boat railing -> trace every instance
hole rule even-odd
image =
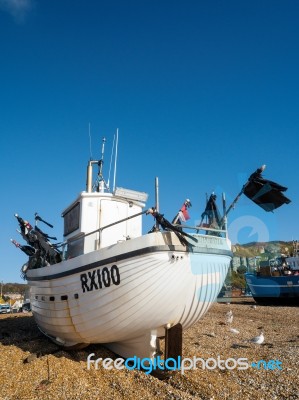
[[[74,244],[77,241],[81,241],[87,237],[95,234],[99,233],[98,243],[100,244],[102,231],[109,228],[121,223],[125,222],[129,220],[142,215],[148,213],[148,210],[146,210],[141,212],[125,218],[119,220],[106,225],[90,232],[86,233],[82,233],[82,232],[78,235],[70,238],[65,241],[61,244],[63,254],[67,253],[66,246]],[[196,225],[194,226],[178,224],[170,224],[177,230],[188,230],[195,231],[196,234],[201,234],[208,235],[216,237],[227,237],[227,229],[222,229],[210,226],[206,224],[202,225]],[[68,257],[62,257],[65,259]],[[83,254],[82,252],[79,254]]]
[[[214,232],[215,234],[215,236],[220,236],[217,234],[222,233],[227,234],[227,230],[213,227],[211,227],[204,225],[193,226],[177,224],[173,226],[184,229],[196,230],[198,234],[200,230],[201,231]]]
[[[88,236],[102,231],[106,229],[121,223],[126,222],[126,221],[139,216],[147,213],[147,210],[119,220],[99,228],[90,232],[82,234],[79,236],[67,239],[63,244],[66,244],[73,241],[79,240]],[[197,231],[198,234],[200,231],[215,232],[215,236],[219,236],[219,232],[220,233],[228,234],[226,229],[221,229],[204,225],[199,225],[193,226],[177,224],[172,224],[174,227],[182,229],[188,229]]]

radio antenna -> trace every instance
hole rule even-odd
[[[101,159],[97,162],[98,166],[98,173],[97,180],[95,185],[97,193],[98,192],[104,192],[106,188],[107,190],[107,185],[103,177],[103,173],[104,155],[105,144],[106,140],[105,137],[103,137],[102,142]]]

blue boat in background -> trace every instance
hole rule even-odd
[[[293,256],[289,257],[282,256],[268,262],[261,263],[259,270],[252,272],[247,272],[245,275],[246,282],[250,290],[255,301],[259,303],[294,305],[299,305],[299,255],[297,249]]]

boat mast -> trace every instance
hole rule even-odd
[[[225,230],[225,235],[227,238],[227,217],[226,204],[226,200],[225,193],[222,193],[222,197],[223,213],[223,218],[222,220],[223,224],[220,228]]]
[[[101,158],[98,162],[98,175],[96,184],[96,191],[99,192],[103,193],[107,187],[106,183],[103,177],[103,170],[104,158],[104,154],[106,138],[104,137],[103,136],[102,143]]]
[[[114,169],[113,186],[113,194],[115,190],[116,180],[116,167],[117,163],[118,147],[118,129],[117,127],[116,134],[116,141],[115,154],[114,165]]]
[[[104,152],[106,139],[104,138],[103,137],[102,142],[101,159],[98,161],[94,160],[90,160],[88,163],[87,170],[87,176],[86,191],[89,193],[93,191],[91,190],[95,188],[97,192],[103,192],[108,189],[107,185],[103,177]],[[98,166],[98,174],[97,179],[94,185],[92,187],[92,166],[94,165],[97,164]]]

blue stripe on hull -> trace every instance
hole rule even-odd
[[[227,274],[230,263],[230,257],[220,256],[216,262],[214,257],[208,255],[203,258],[205,259],[197,260],[199,258],[190,253],[191,270],[194,275],[198,275],[201,280],[201,284],[197,292],[197,298],[199,302],[214,302],[216,299],[222,287]]]

